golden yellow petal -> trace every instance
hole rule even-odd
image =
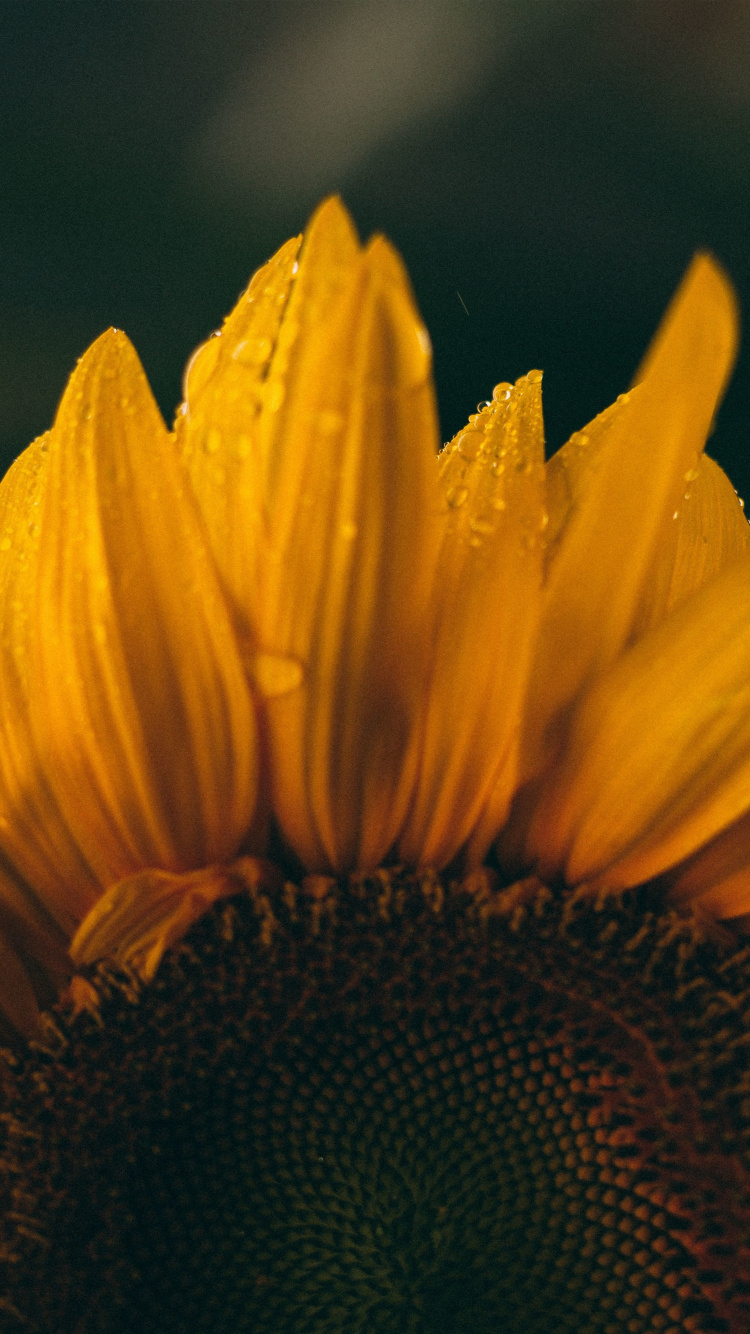
[[[577,477],[573,490],[578,501],[564,524],[549,572],[530,689],[534,707],[527,720],[524,768],[529,775],[540,771],[556,748],[572,701],[616,659],[636,636],[671,534],[670,526],[697,465],[735,355],[738,328],[734,295],[724,275],[709,258],[696,258],[673,302],[649,360],[647,375],[612,416],[601,448],[594,447],[588,466],[585,447],[577,449]]]
[[[700,906],[718,917],[734,917],[750,912],[750,811],[662,877],[662,885],[672,901],[682,905]]]
[[[332,307],[350,279],[353,267],[361,251],[353,221],[339,198],[333,197],[323,202],[315,212],[304,233],[298,267],[268,372],[259,430],[260,484],[270,527],[278,522],[286,493],[288,471],[296,475],[289,435],[292,423],[297,424],[304,413],[308,390],[308,360],[312,346]],[[270,537],[276,543],[275,531]]]
[[[233,856],[252,818],[257,790],[257,747],[253,706],[231,624],[197,510],[172,438],[168,435],[134,350],[124,334],[109,330],[83,356],[65,392],[49,442],[49,464],[39,542],[37,592],[29,689],[31,716],[38,748],[47,756],[47,777],[77,842],[103,886],[147,866],[186,870]]]
[[[616,888],[641,883],[683,860],[750,808],[750,558],[744,557],[682,602],[661,625],[633,647],[588,696],[574,719],[568,744],[538,803],[530,831],[529,854],[543,876],[563,872],[570,883],[597,879]]]
[[[487,813],[478,836],[489,846],[503,819],[513,789],[520,709],[540,595],[545,520],[541,372],[533,371],[513,386],[498,385],[493,402],[482,410],[441,454],[439,467],[446,524],[437,565],[435,586],[436,628],[426,710],[425,731],[416,792],[399,845],[399,855],[405,862],[442,867],[448,863]]]
[[[259,471],[259,420],[267,394],[267,378],[296,269],[301,237],[289,241],[257,272],[219,332],[194,353],[185,375],[185,402],[175,421],[175,433],[206,527],[215,560],[247,634],[253,621],[258,592],[258,566],[263,554],[263,510]]]
[[[0,484],[0,694],[3,704],[0,714],[0,848],[28,886],[22,901],[14,894],[15,909],[38,927],[50,912],[63,936],[71,936],[101,888],[81,853],[48,784],[45,772],[46,753],[38,748],[30,722],[28,705],[29,637],[34,621],[39,515],[43,503],[48,461],[48,436],[40,437],[16,460]],[[0,896],[7,903],[7,892]]]
[[[97,903],[81,925],[70,947],[71,960],[79,967],[104,958],[131,969],[145,982],[153,979],[165,950],[183,937],[194,923],[219,899],[247,892],[257,899],[273,874],[270,864],[246,856],[229,865],[217,865],[182,874],[150,869],[112,885]]]
[[[750,528],[737,495],[730,481],[716,462],[704,453],[697,467],[697,476],[688,478],[675,526],[677,537],[674,559],[665,606],[658,619],[727,566],[750,550]]]
[[[255,684],[264,701],[272,765],[275,808],[287,838],[310,870],[374,866],[386,854],[402,825],[416,773],[427,648],[427,618],[437,536],[436,419],[428,339],[415,308],[401,262],[385,241],[376,238],[356,261],[342,292],[318,324],[309,323],[299,340],[284,405],[284,431],[279,435],[268,502],[270,551],[260,605],[259,652],[254,667]]]

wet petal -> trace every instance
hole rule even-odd
[[[4,703],[0,713],[0,847],[28,887],[22,903],[16,898],[15,907],[30,924],[45,920],[49,912],[61,931],[70,937],[94,901],[101,887],[82,854],[54,796],[45,773],[46,751],[38,746],[28,714],[29,638],[34,622],[39,522],[47,475],[48,435],[38,439],[16,460],[0,484],[0,697]]]
[[[254,681],[264,701],[272,759],[275,808],[287,837],[310,870],[373,866],[386,854],[403,822],[416,772],[427,646],[427,613],[437,537],[436,420],[428,342],[399,259],[385,241],[376,238],[355,263],[337,301],[323,304],[320,323],[307,322],[284,382],[283,430],[274,438],[266,489],[270,546],[259,616],[259,651],[254,666]]]
[[[737,335],[735,299],[726,278],[708,257],[696,258],[669,310],[648,362],[648,374],[606,424],[606,440],[593,450],[587,467],[585,448],[578,451],[573,497],[576,502],[561,529],[548,577],[541,626],[529,689],[535,705],[527,720],[524,769],[530,775],[540,771],[558,746],[571,703],[636,638],[653,582],[671,542],[671,527],[689,476],[694,475],[719,400],[734,359]]]
[[[174,425],[177,441],[202,513],[217,566],[237,609],[242,609],[244,626],[247,631],[258,596],[258,565],[263,553],[263,514],[259,472],[259,419],[267,393],[267,378],[294,277],[301,238],[291,239],[257,272],[219,332],[195,352],[185,373],[185,401]]]
[[[728,478],[716,462],[704,453],[697,466],[697,477],[688,477],[675,526],[677,537],[674,559],[665,606],[654,622],[726,567],[750,550],[750,529],[740,501]]]
[[[252,703],[218,580],[174,444],[165,429],[134,351],[124,335],[112,330],[98,339],[81,361],[65,392],[50,439],[48,473],[39,545],[38,593],[29,698],[37,746],[48,757],[47,778],[82,851],[104,885],[142,868],[188,869],[232,856],[252,818],[257,786],[256,737]]]
[[[680,604],[665,622],[630,650],[583,703],[574,720],[569,743],[536,808],[529,839],[529,854],[544,876],[563,872],[569,883],[601,879],[616,888],[641,883],[681,861],[750,808],[750,561],[745,557]]]
[[[447,521],[435,579],[436,629],[427,702],[424,740],[415,798],[398,848],[405,862],[441,867],[448,863],[478,824],[492,793],[493,799],[480,833],[485,851],[502,822],[513,789],[519,717],[541,588],[544,479],[541,372],[532,372],[513,387],[498,385],[495,398],[440,455],[441,486]]]

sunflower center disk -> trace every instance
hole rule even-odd
[[[16,1194],[7,1212],[5,1247],[15,1250],[13,1308],[43,1334],[161,1331],[461,1334],[535,1334],[709,1330],[741,1334],[749,1328],[747,1110],[736,1090],[747,1075],[745,1046],[727,1047],[731,987],[748,986],[747,968],[673,920],[648,916],[635,896],[617,907],[564,909],[545,892],[513,918],[431,881],[384,876],[343,886],[321,904],[287,888],[277,901],[243,898],[217,905],[165,959],[155,982],[141,992],[101,964],[89,974],[101,997],[102,1028],[91,1016],[58,1019],[57,1047],[16,1069],[14,1090],[20,1130],[8,1132]],[[12,1221],[23,1195],[26,1229]]]

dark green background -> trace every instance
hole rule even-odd
[[[479,34],[485,56],[445,106],[403,118],[345,170],[296,189],[270,175],[242,188],[196,168],[195,146],[211,116],[244,72],[309,31],[312,53],[317,29],[374,6],[374,0],[0,0],[0,463],[2,467],[50,422],[67,375],[85,346],[110,323],[124,328],[136,345],[168,421],[179,398],[182,368],[193,346],[219,324],[253,269],[289,235],[301,228],[320,194],[339,188],[363,233],[383,229],[404,253],[433,342],[444,438],[452,434],[497,381],[543,367],[548,444],[550,451],[624,389],[671,292],[696,247],[709,247],[732,273],[745,311],[750,310],[750,5],[741,0],[450,0],[453,19]],[[750,354],[744,349],[711,446],[741,492],[750,492]],[[427,34],[440,17],[443,0],[419,0]]]

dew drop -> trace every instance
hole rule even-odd
[[[745,506],[745,504],[744,499],[738,496],[738,499],[740,507],[744,512]]]
[[[233,354],[233,359],[246,366],[259,366],[264,364],[268,359],[272,351],[272,341],[267,337],[260,337],[241,341],[237,346]]]
[[[491,535],[494,531],[494,524],[489,520],[481,516],[477,516],[471,519],[469,526],[473,533],[485,536]]]
[[[292,692],[301,687],[304,677],[304,667],[300,660],[293,656],[262,652],[255,654],[250,664],[250,673],[259,693],[266,698],[275,698]]]
[[[455,446],[459,453],[464,457],[471,460],[476,458],[483,441],[483,435],[481,431],[470,428],[462,431],[456,439]]]
[[[205,450],[210,454],[215,454],[221,448],[222,439],[220,431],[216,428],[212,426],[207,433],[204,443]]]
[[[487,400],[482,402],[477,405],[477,409],[480,414],[492,406],[492,400]]]
[[[695,480],[699,477],[699,467],[694,467],[684,472],[684,480],[687,482],[691,482]]]
[[[533,369],[528,372],[527,377],[529,384],[538,384],[542,382],[543,376],[543,372],[538,369]]]
[[[195,350],[188,362],[183,377],[183,398],[187,401],[195,398],[204,388],[216,368],[220,351],[220,342],[218,336],[214,336]]]
[[[501,382],[495,386],[493,393],[493,399],[497,402],[503,402],[508,400],[512,392],[512,385],[508,382]]]
[[[465,503],[468,495],[468,488],[464,487],[450,487],[446,493],[446,501],[451,508],[458,508]]]
[[[492,498],[490,502],[493,509],[500,511],[504,510],[506,507],[506,502],[504,498],[498,495]]]

